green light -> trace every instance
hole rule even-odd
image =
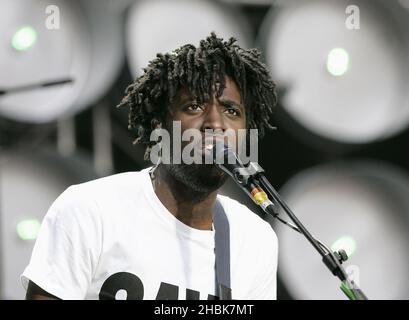
[[[35,43],[37,39],[37,33],[33,27],[29,26],[24,26],[17,30],[14,34],[11,41],[11,44],[14,49],[18,51],[25,51],[31,48]]]
[[[37,237],[41,224],[37,219],[26,219],[28,220],[23,220],[18,223],[16,227],[16,230],[19,237],[23,240],[35,240]]]
[[[355,253],[357,248],[357,244],[355,240],[350,236],[343,236],[339,238],[331,245],[331,250],[336,252],[342,249],[347,253],[348,257],[350,257]]]
[[[348,69],[349,65],[349,55],[347,51],[341,48],[334,48],[328,53],[327,60],[327,69],[330,74],[334,76],[340,76],[344,74],[345,74]]]

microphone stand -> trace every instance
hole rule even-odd
[[[341,281],[341,289],[347,296],[351,300],[369,300],[359,287],[349,277],[341,264],[349,258],[344,250],[333,252],[322,242],[314,238],[298,219],[264,175],[264,169],[258,163],[250,162],[248,166],[235,166],[231,171],[221,164],[216,163],[217,166],[232,177],[234,181],[238,184],[253,201],[262,208],[264,212],[271,215],[290,227],[294,230],[304,235],[307,239],[322,257],[322,261],[326,265],[333,275],[338,277]],[[276,204],[279,204],[293,222],[295,226],[281,219],[276,208]]]

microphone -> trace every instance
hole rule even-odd
[[[239,179],[241,181],[240,169],[245,168],[244,164],[240,160],[237,155],[228,145],[224,144],[220,151],[216,143],[216,149],[214,153],[214,164],[220,169],[231,176],[235,180]]]
[[[265,211],[266,211],[276,217],[277,214],[274,203],[270,200],[258,181],[257,176],[264,171],[257,163],[251,162],[246,167],[242,162],[234,150],[225,144],[224,144],[221,149],[214,152],[214,164],[224,172],[231,176],[236,183],[246,192],[253,201]]]

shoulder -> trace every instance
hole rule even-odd
[[[108,176],[82,183],[69,186],[64,192],[62,192],[52,204],[47,213],[46,218],[55,220],[56,222],[60,221],[64,221],[68,219],[75,220],[81,219],[83,221],[88,218],[92,220],[98,219],[101,212],[101,208],[107,201],[114,202],[121,201],[121,197],[129,196],[129,192],[137,192],[137,187],[143,185],[144,181],[143,177],[147,174],[146,169],[139,171],[134,171],[121,173]]]
[[[146,183],[147,169],[144,169],[140,171],[132,171],[115,174],[104,177],[79,184],[74,185],[70,186],[67,190],[73,196],[80,198],[92,198],[96,199],[106,195],[107,193],[114,194],[118,192],[125,191],[131,189],[135,190],[135,187],[142,186]]]
[[[92,202],[97,201],[97,202],[109,199],[115,199],[116,195],[122,194],[127,196],[131,191],[134,195],[138,190],[138,188],[142,188],[147,182],[148,172],[149,168],[138,171],[132,171],[115,174],[78,184],[72,185],[65,190],[60,196],[60,201],[66,204],[74,201],[83,205],[92,203]]]

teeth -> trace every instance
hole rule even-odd
[[[207,152],[213,152],[213,150],[215,150],[217,144],[220,143],[221,138],[219,137],[221,136],[207,136],[203,141],[203,146],[202,148]]]
[[[210,150],[211,150],[215,147],[214,146],[213,144],[209,144],[205,146],[205,149]]]

